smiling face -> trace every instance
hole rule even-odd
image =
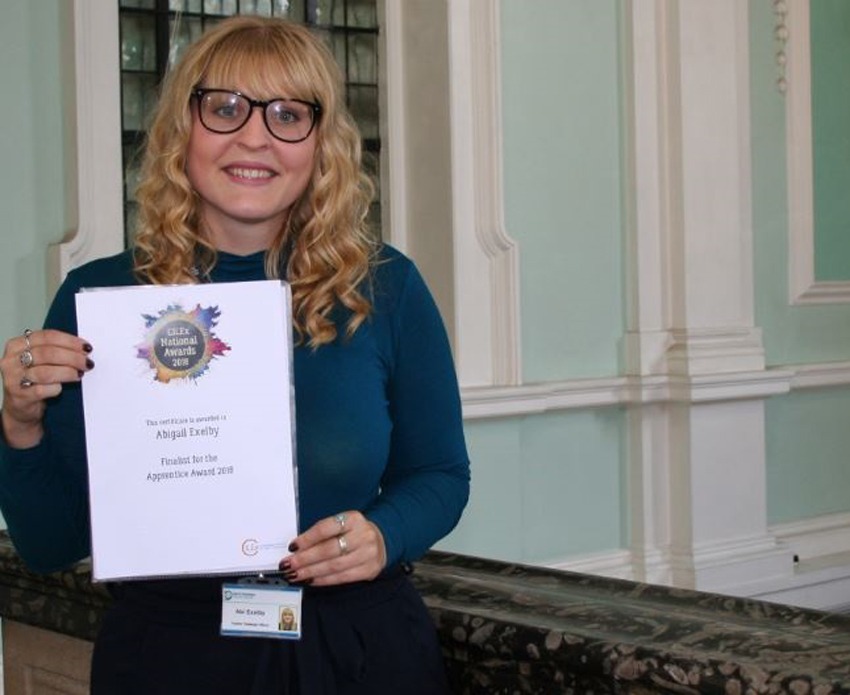
[[[235,132],[227,134],[214,133],[206,129],[198,117],[197,102],[192,99],[192,127],[186,157],[186,174],[199,199],[199,212],[204,232],[216,249],[243,255],[269,248],[282,229],[292,206],[306,190],[313,172],[317,134],[315,129],[303,142],[291,143],[278,140],[266,129],[261,108],[254,109],[247,123]],[[250,84],[215,84],[208,82],[203,86],[239,91],[255,99],[267,99],[293,96],[285,93],[267,94],[252,93]]]

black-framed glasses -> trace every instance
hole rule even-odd
[[[321,115],[321,105],[297,99],[275,99],[267,101],[254,100],[238,92],[221,89],[198,88],[193,89],[192,95],[198,101],[198,112],[201,123],[209,131],[221,134],[229,134],[237,131],[247,123],[255,108],[261,108],[265,125],[271,135],[284,142],[295,143],[305,140],[313,130]]]

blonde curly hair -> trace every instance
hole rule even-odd
[[[360,135],[344,103],[342,76],[329,49],[305,27],[279,18],[240,16],[221,21],[189,48],[179,63],[166,77],[146,140],[137,192],[138,214],[133,246],[135,273],[144,283],[165,284],[198,282],[216,263],[216,250],[200,227],[200,201],[184,172],[193,120],[190,103],[192,90],[200,85],[231,88],[238,84],[258,100],[283,96],[319,103],[322,109],[315,131],[316,145],[312,175],[304,193],[291,207],[288,218],[266,253],[265,266],[267,278],[280,277],[282,264],[292,291],[294,324],[299,337],[314,348],[335,340],[338,332],[331,312],[338,303],[350,312],[345,333],[352,334],[370,314],[372,304],[362,292],[377,246],[365,220],[375,189],[362,169]]]

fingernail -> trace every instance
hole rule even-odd
[[[279,569],[282,571],[289,571],[291,568],[291,564],[289,560],[282,560],[279,564]]]
[[[296,552],[298,551],[298,547],[297,543],[294,541],[289,544],[288,548],[289,552]]]
[[[84,351],[84,352],[89,353],[93,351],[93,347],[88,343],[84,343],[82,347]]]
[[[86,361],[86,366],[87,370],[89,370],[93,369],[95,365],[93,361],[89,358],[87,358]]]
[[[83,376],[84,376],[85,372],[81,370],[78,370],[78,376],[81,380]]]
[[[297,577],[297,571],[295,570],[289,569],[291,570],[285,571],[283,577],[289,582],[293,582]]]

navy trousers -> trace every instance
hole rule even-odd
[[[116,602],[106,617],[95,644],[91,679],[92,695],[399,695],[445,695],[449,692],[435,628],[420,596],[400,569],[374,581],[326,588],[306,588],[302,605],[302,639],[297,641],[219,636],[220,602],[165,601],[129,583],[116,592]]]

